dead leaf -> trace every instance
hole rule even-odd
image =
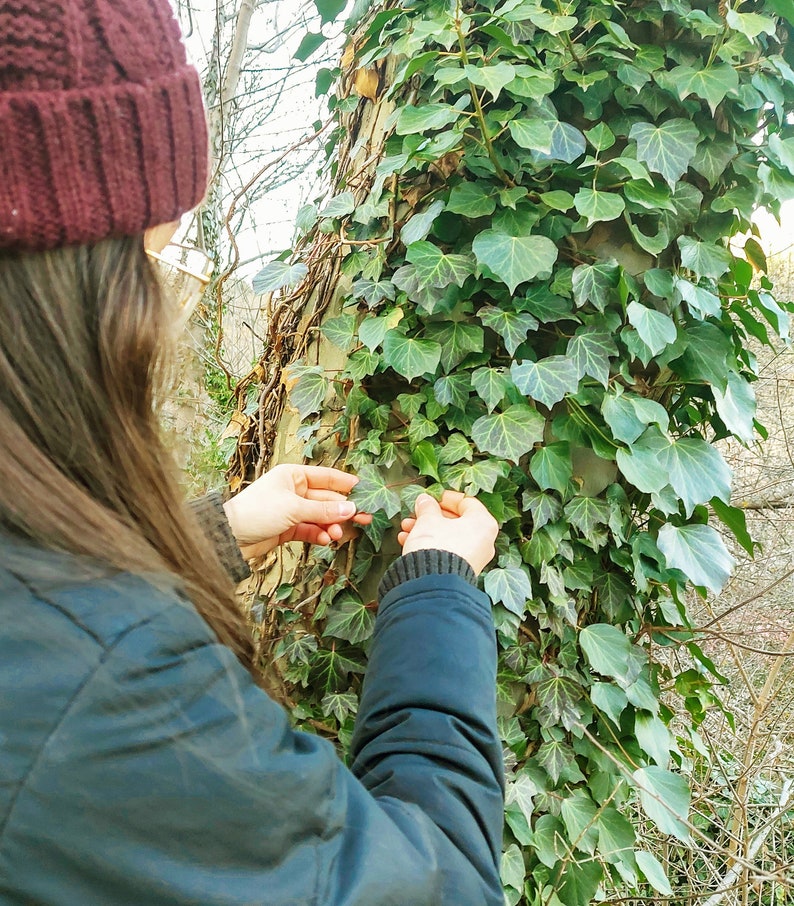
[[[238,437],[246,426],[250,417],[239,411],[232,412],[232,414],[228,423],[221,436],[221,441],[231,437]]]
[[[355,44],[351,41],[345,46],[340,63],[342,70],[346,70],[350,68],[354,62],[356,53]]]
[[[356,71],[354,78],[354,89],[360,96],[368,99],[375,103],[378,97],[380,82],[379,73],[375,67],[362,67]]]

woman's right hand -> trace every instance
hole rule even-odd
[[[402,520],[398,541],[402,546],[404,555],[415,550],[430,549],[444,550],[456,554],[468,562],[475,574],[479,574],[495,555],[494,543],[499,529],[498,523],[482,503],[475,498],[454,491],[446,490],[438,502],[428,494],[419,494],[415,506],[415,516]]]

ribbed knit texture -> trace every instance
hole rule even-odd
[[[221,494],[216,491],[191,501],[190,506],[207,536],[214,546],[225,569],[235,584],[250,576],[250,571],[232,531],[224,510]]]
[[[411,551],[395,560],[387,570],[380,583],[377,598],[382,599],[390,590],[403,582],[429,574],[456,574],[476,586],[476,576],[471,566],[465,559],[451,552],[435,549]]]
[[[0,0],[0,249],[39,250],[140,233],[148,227],[173,221],[200,201],[206,189],[208,162],[207,128],[197,70],[188,65],[178,25],[166,0]]]

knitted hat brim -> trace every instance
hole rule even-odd
[[[0,94],[0,248],[39,251],[67,245],[88,244],[107,237],[139,234],[151,226],[174,221],[201,202],[207,187],[208,165],[207,129],[200,83],[195,67],[186,65],[151,81],[54,92],[23,91]]]

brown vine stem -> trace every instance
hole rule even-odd
[[[508,188],[515,188],[515,183],[504,170],[496,155],[491,136],[489,135],[481,100],[474,84],[467,79],[480,130],[487,153],[495,169],[497,175]],[[461,26],[460,13],[461,13],[459,1],[456,7],[455,25],[461,57],[464,66],[469,65],[469,58],[464,37]]]

